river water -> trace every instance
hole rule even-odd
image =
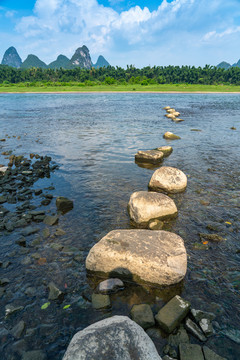
[[[96,94],[0,94],[0,112],[1,138],[6,138],[6,142],[1,142],[1,152],[11,150],[14,154],[27,156],[31,153],[50,156],[60,167],[49,178],[41,179],[33,186],[37,188],[55,187],[50,192],[54,197],[65,196],[74,201],[74,209],[61,217],[57,226],[49,227],[50,235],[44,237],[42,231],[47,225],[39,224],[41,231],[26,238],[27,244],[24,248],[15,243],[22,229],[17,229],[12,232],[2,231],[0,239],[0,260],[4,266],[0,267],[1,278],[7,278],[9,282],[1,298],[0,317],[0,330],[1,360],[19,360],[25,352],[31,350],[44,350],[50,360],[61,360],[73,334],[94,322],[116,314],[128,315],[132,305],[144,302],[149,303],[155,312],[168,300],[177,293],[191,302],[193,307],[216,313],[215,335],[209,338],[206,345],[229,360],[238,360],[240,352],[240,294],[240,216],[240,94],[126,94],[122,93]],[[173,153],[164,160],[164,165],[180,168],[188,177],[188,188],[183,194],[173,196],[179,211],[178,219],[165,224],[164,229],[177,233],[184,239],[188,257],[188,270],[184,282],[179,286],[163,290],[128,284],[124,291],[111,296],[112,306],[110,310],[95,311],[87,300],[98,280],[86,276],[85,259],[91,247],[112,229],[130,229],[127,207],[130,195],[135,191],[146,190],[154,169],[135,165],[134,154],[139,150],[151,149],[163,145],[172,145]],[[63,302],[53,302],[44,310],[40,307],[48,301],[47,286],[51,280],[65,293]],[[167,105],[174,107],[185,121],[176,125],[164,116],[165,112],[162,108]],[[209,242],[203,246],[198,233],[216,233],[225,239],[221,242]],[[10,331],[22,319],[26,324],[20,339],[14,339]],[[152,333],[153,339],[161,355],[166,338],[156,331]],[[25,307],[21,310],[5,318],[6,304]],[[162,135],[169,130],[180,136],[182,140],[166,141]],[[57,213],[54,198],[50,205],[41,207],[50,214]],[[60,228],[66,232],[61,236],[54,235],[56,228]],[[0,164],[8,164],[2,154]],[[67,309],[62,309],[66,305],[72,305]],[[191,342],[199,343],[191,337]]]

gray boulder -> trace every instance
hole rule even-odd
[[[119,277],[127,277],[132,279],[137,282],[145,281],[150,283],[162,285],[171,285],[179,282],[185,277],[187,266],[187,255],[184,243],[181,237],[173,233],[161,230],[154,231],[134,229],[135,230],[114,230],[109,233],[93,246],[88,255],[86,261],[86,268],[90,271],[109,274],[113,274]]]
[[[133,193],[130,198],[128,205],[128,209],[131,221],[136,227],[147,228],[149,221],[155,219],[164,220],[164,219],[176,217],[178,212],[177,208],[173,200],[168,196],[161,193],[153,192],[142,191],[138,191]]]
[[[181,192],[185,190],[187,186],[187,178],[185,174],[180,170],[176,168],[170,167],[160,167],[162,168],[156,170],[152,176],[150,181],[149,184],[149,189],[153,190],[154,191],[163,191],[169,193],[177,193]]]
[[[108,359],[115,360],[161,360],[161,359],[152,341],[141,327],[127,317],[123,316],[114,316],[91,325],[83,330],[78,332],[71,341],[63,358],[63,360],[104,360]]]

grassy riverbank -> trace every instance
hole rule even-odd
[[[62,84],[48,83],[40,83],[32,85],[28,83],[10,84],[0,84],[0,93],[33,93],[56,92],[136,92],[184,92],[189,93],[193,92],[200,93],[210,92],[223,93],[236,93],[240,92],[240,86],[232,85],[211,85],[189,84],[154,84],[144,85],[138,84],[130,85],[132,84],[122,85],[118,84],[108,85],[104,84],[100,85],[89,86],[82,83],[73,83]]]

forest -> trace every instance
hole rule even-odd
[[[204,67],[184,66],[149,66],[139,69],[132,65],[126,67],[126,69],[116,66],[110,66],[97,69],[93,68],[89,70],[78,67],[68,70],[62,68],[58,69],[44,69],[40,68],[18,69],[0,64],[0,84],[6,85],[22,83],[28,86],[34,86],[38,83],[44,83],[49,85],[54,84],[58,84],[62,86],[67,85],[72,82],[76,82],[85,85],[92,86],[102,84],[110,85],[115,84],[139,84],[143,85],[156,84],[180,84],[184,83],[191,84],[196,84],[215,85],[219,84],[240,85],[240,67],[232,67],[227,70],[208,65]]]

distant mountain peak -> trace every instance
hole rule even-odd
[[[25,69],[34,67],[37,68],[47,68],[47,65],[42,61],[35,55],[31,54],[29,54],[24,62],[22,63],[21,68],[25,68]]]
[[[93,66],[96,68],[106,67],[110,66],[110,65],[105,58],[101,55],[98,57],[98,59],[95,65]]]
[[[21,67],[22,61],[15,47],[11,46],[6,51],[3,57],[2,62],[1,64],[4,65],[13,66],[11,67],[19,68]]]
[[[84,44],[83,46],[78,48],[75,52],[70,61],[72,65],[78,66],[82,68],[91,69],[93,65],[91,59],[90,55],[89,50]]]

